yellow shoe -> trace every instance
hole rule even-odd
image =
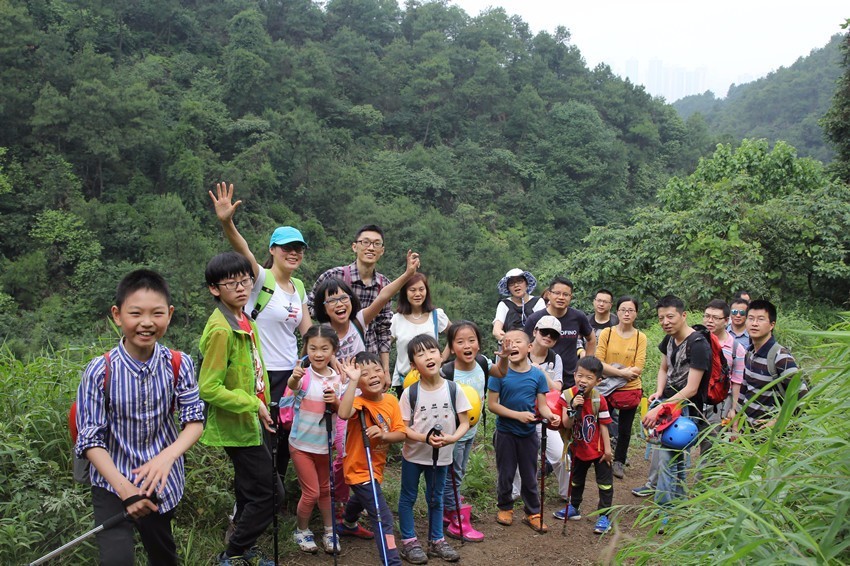
[[[508,526],[512,525],[513,521],[513,515],[514,511],[512,510],[499,510],[496,518],[496,522],[502,525]]]
[[[548,531],[548,527],[542,523],[542,516],[538,513],[539,514],[529,515],[525,516],[522,521],[525,524],[529,526],[536,531],[544,533]]]

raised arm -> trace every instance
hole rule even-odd
[[[366,326],[379,314],[382,309],[411,277],[415,274],[419,266],[419,254],[408,250],[407,255],[407,267],[404,273],[381,290],[376,299],[367,307],[362,310],[363,318]]]
[[[259,274],[259,266],[253,254],[249,248],[247,242],[238,231],[233,220],[236,209],[242,204],[242,200],[233,201],[234,187],[232,183],[228,185],[222,182],[216,184],[216,192],[209,191],[209,195],[215,207],[216,214],[222,226],[223,232],[234,251],[247,258],[251,264],[255,279]]]

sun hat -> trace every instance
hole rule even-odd
[[[283,245],[294,242],[300,242],[307,246],[307,244],[303,236],[299,230],[290,226],[281,226],[274,231],[270,239],[269,248],[275,245]]]
[[[515,268],[508,271],[502,279],[498,282],[497,287],[499,294],[503,296],[510,296],[510,292],[507,287],[508,280],[515,277],[525,277],[528,286],[527,291],[530,295],[534,290],[537,284],[537,280],[530,272],[522,270],[518,268]]]
[[[545,315],[536,323],[535,328],[539,330],[544,329],[550,329],[555,331],[560,334],[562,327],[560,321],[555,317],[551,315]]]

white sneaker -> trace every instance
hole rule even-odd
[[[301,551],[315,554],[318,550],[318,547],[315,542],[313,533],[309,529],[301,530],[296,528],[293,534],[293,539]]]
[[[323,545],[326,553],[331,554],[337,553],[337,554],[341,553],[341,547],[339,541],[338,534],[335,540],[332,530],[326,530],[322,537]]]

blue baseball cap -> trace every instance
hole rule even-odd
[[[298,242],[308,246],[303,236],[299,230],[290,226],[281,226],[276,229],[271,236],[269,246],[270,248],[275,245],[283,245],[294,242]]]

